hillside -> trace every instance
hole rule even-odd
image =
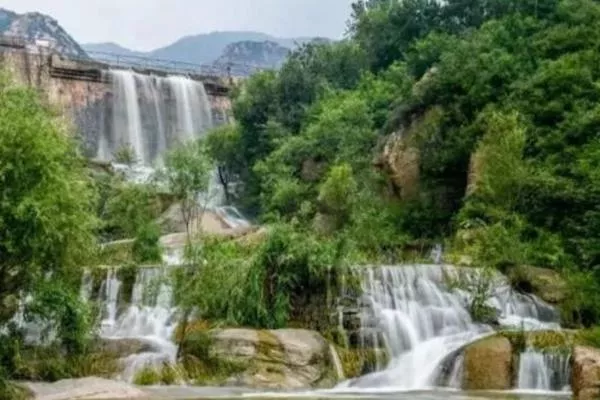
[[[82,48],[59,24],[56,20],[44,14],[34,12],[22,14],[18,14],[6,9],[0,8],[0,34],[10,36],[15,36],[25,38],[30,44],[34,44],[39,40],[49,41],[52,48],[61,53],[79,57],[87,57],[86,53]]]
[[[215,61],[215,65],[242,64],[259,68],[279,68],[285,60],[291,50],[272,41],[254,42],[256,41],[243,41],[228,45],[221,56]]]

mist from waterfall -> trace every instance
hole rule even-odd
[[[110,102],[108,116],[112,119],[98,139],[97,158],[106,161],[113,161],[115,153],[124,147],[129,147],[134,151],[136,159],[140,164],[150,166],[168,149],[179,143],[200,137],[213,126],[212,114],[209,99],[203,83],[184,76],[173,76],[163,77],[141,74],[127,70],[108,70],[105,75],[112,84],[112,98]]]

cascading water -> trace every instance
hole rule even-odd
[[[178,76],[160,77],[136,73],[128,70],[110,70],[106,74],[113,87],[113,96],[111,101],[112,121],[100,136],[97,151],[97,159],[110,161],[122,146],[130,146],[135,153],[135,157],[143,165],[150,165],[162,156],[165,150],[178,143],[199,137],[213,126],[212,114],[209,100],[203,84],[188,77]]]
[[[442,364],[466,345],[493,332],[490,326],[473,322],[468,309],[470,294],[464,290],[448,288],[450,282],[476,282],[480,274],[479,270],[472,269],[467,272],[451,266],[435,265],[416,265],[412,266],[387,266],[364,269],[363,286],[363,304],[369,312],[363,314],[361,331],[369,343],[387,348],[391,360],[385,369],[348,382],[343,386],[357,388],[383,388],[403,390],[421,389],[435,386]],[[558,328],[557,315],[551,307],[536,299],[513,292],[500,274],[491,276],[493,291],[487,305],[497,310],[499,323],[526,329],[544,328],[549,329]],[[461,362],[455,363],[448,384],[455,387],[461,379]]]
[[[167,278],[168,272],[166,268],[156,267],[142,267],[137,271],[131,294],[131,299],[124,309],[119,312],[119,297],[125,294],[120,292],[123,286],[115,269],[109,269],[102,285],[101,300],[104,309],[103,320],[101,324],[100,336],[108,340],[129,339],[136,339],[148,344],[152,351],[131,355],[124,359],[124,370],[121,376],[123,380],[132,381],[139,370],[148,366],[156,367],[165,362],[174,362],[177,350],[172,338],[176,325],[176,309],[173,305],[172,296],[172,290]]]
[[[517,388],[521,390],[550,391],[568,391],[571,372],[570,355],[562,353],[540,352],[528,347],[526,351],[521,353],[519,357],[519,366]]]

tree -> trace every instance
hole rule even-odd
[[[167,153],[164,162],[164,168],[158,173],[158,178],[179,203],[182,218],[186,230],[185,261],[183,279],[186,285],[182,292],[186,293],[192,289],[197,275],[202,273],[201,265],[203,260],[201,247],[195,245],[193,239],[193,224],[196,223],[196,235],[202,235],[202,218],[209,204],[209,189],[212,173],[214,169],[204,141],[199,140],[185,143]],[[182,310],[182,315],[178,354],[181,352],[181,345],[184,341],[189,319],[193,309],[194,302],[182,295],[180,303]]]
[[[233,194],[230,185],[238,181],[242,175],[244,168],[244,161],[241,154],[240,133],[240,127],[234,123],[217,128],[209,133],[206,138],[207,147],[210,155],[217,163],[217,170],[220,183],[223,187],[227,204],[231,202]]]
[[[37,285],[51,275],[54,281],[65,279],[62,290],[66,291],[79,285],[79,279],[73,279],[79,268],[86,261],[93,246],[93,229],[96,221],[93,212],[94,198],[89,179],[85,172],[85,165],[69,132],[59,124],[58,119],[40,100],[34,91],[16,86],[3,76],[0,81],[0,326],[13,316],[20,295],[34,294]]]

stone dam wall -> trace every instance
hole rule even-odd
[[[33,87],[41,93],[44,99],[62,115],[73,128],[74,132],[82,139],[86,155],[93,157],[97,154],[100,139],[104,132],[114,132],[113,103],[115,87],[108,73],[109,65],[91,60],[75,60],[64,58],[58,54],[41,51],[36,53],[22,49],[0,47],[0,69],[7,71],[18,83]],[[207,94],[214,125],[218,125],[228,121],[231,104],[228,94],[231,82],[229,78],[186,74],[189,78],[203,83]],[[144,69],[134,71],[140,74],[159,77],[165,77],[168,73],[164,71]],[[142,97],[153,95],[140,90],[138,102],[149,103],[153,99]],[[163,95],[168,105],[169,101],[174,104],[175,96],[167,91]]]

